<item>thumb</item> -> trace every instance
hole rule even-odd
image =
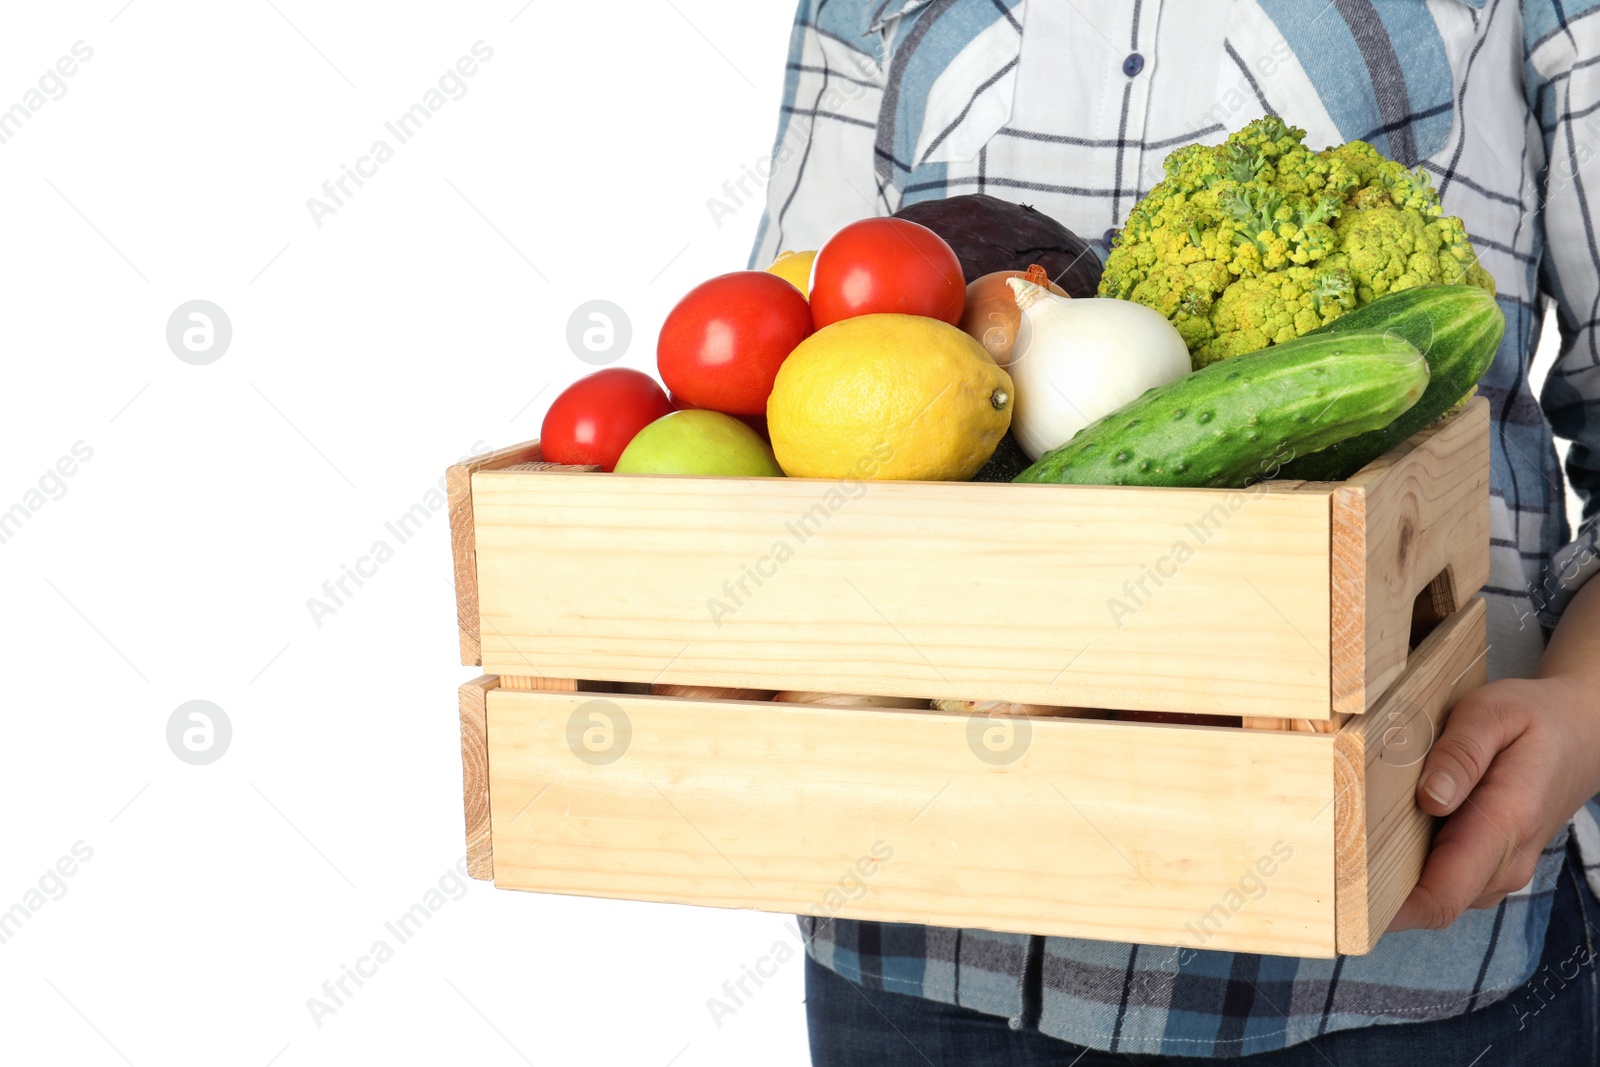
[[[1454,812],[1481,781],[1495,756],[1519,736],[1525,725],[1517,703],[1503,699],[1497,683],[1491,683],[1465,695],[1449,714],[1444,730],[1426,757],[1417,788],[1417,802],[1424,811],[1436,816],[1447,816]]]

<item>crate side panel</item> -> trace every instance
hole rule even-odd
[[[1426,754],[1442,730],[1448,711],[1468,692],[1486,681],[1486,605],[1476,597],[1420,643],[1401,677],[1366,715],[1356,717],[1336,737],[1337,924],[1339,952],[1356,955],[1370,952],[1420,877],[1437,822],[1416,804],[1415,794]]]
[[[484,667],[501,673],[1024,702],[1142,710],[1328,718],[1330,703],[1328,505],[1327,494],[928,483],[837,483],[817,480],[667,478],[495,472],[473,477]]]
[[[529,890],[1244,951],[1327,956],[1334,952],[1332,736],[1055,719],[995,720],[934,713],[496,690],[488,695],[496,885]]]
[[[1489,410],[1487,401],[1479,397],[1454,419],[1418,434],[1344,483],[1335,498],[1335,508],[1362,525],[1343,548],[1335,543],[1334,557],[1360,555],[1357,568],[1335,568],[1333,618],[1357,620],[1359,626],[1337,626],[1332,649],[1335,681],[1333,710],[1361,714],[1387,691],[1406,667],[1415,600],[1440,574],[1446,575],[1437,612],[1446,614],[1464,604],[1481,589],[1489,576]],[[1339,536],[1345,524],[1335,522],[1334,533]]]

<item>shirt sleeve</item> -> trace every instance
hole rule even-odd
[[[1542,19],[1537,9],[1553,6],[1547,2],[1527,4],[1527,72],[1525,80],[1531,117],[1542,133],[1545,158],[1539,184],[1544,241],[1539,288],[1556,304],[1560,347],[1539,401],[1555,435],[1571,443],[1565,474],[1584,507],[1576,536],[1556,551],[1533,596],[1542,621],[1553,626],[1581,584],[1600,571],[1600,547],[1597,543],[1597,514],[1600,510],[1600,241],[1595,214],[1600,207],[1600,142],[1589,125],[1600,106],[1600,10],[1575,19],[1569,3],[1565,15],[1553,9]]]
[[[784,92],[774,146],[768,163],[766,203],[749,266],[765,268],[782,251],[814,250],[832,233],[851,221],[888,212],[876,180],[873,154],[884,83],[881,35],[872,28],[874,11],[884,6],[880,0],[801,0],[791,36]]]

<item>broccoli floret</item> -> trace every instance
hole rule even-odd
[[[1305,133],[1273,116],[1256,120],[1218,146],[1189,145],[1172,152],[1164,162],[1166,177],[1136,204],[1112,248],[1101,282],[1100,295],[1136,300],[1164,313],[1184,337],[1196,367],[1302,335],[1385,293],[1431,283],[1466,283],[1492,291],[1495,283],[1480,265],[1460,219],[1444,216],[1427,171],[1411,171],[1360,140],[1314,153],[1303,144]]]
[[[1267,161],[1258,145],[1235,142],[1226,145],[1220,174],[1216,180],[1224,179],[1241,183],[1256,181],[1267,165]]]
[[[1327,301],[1336,301],[1339,306],[1336,310],[1330,309],[1330,319],[1356,306],[1356,290],[1348,271],[1339,267],[1324,269],[1317,277],[1311,290],[1314,307],[1320,316],[1323,312],[1323,303]]]

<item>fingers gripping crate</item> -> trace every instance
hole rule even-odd
[[[461,690],[469,849],[474,874],[513,888],[1297,955],[1367,952],[1417,878],[1432,829],[1412,798],[1422,758],[1450,705],[1483,680],[1484,606],[1472,598],[1488,576],[1488,411],[1480,399],[1455,419],[1418,435],[1343,483],[1267,483],[1246,491],[600,475],[541,463],[534,444],[483,457],[449,472],[463,660],[491,672]],[[1011,701],[1104,712],[994,720],[947,712],[650,696],[636,691],[655,681],[708,686]],[[1202,715],[1194,724],[1125,720],[1154,713]]]

